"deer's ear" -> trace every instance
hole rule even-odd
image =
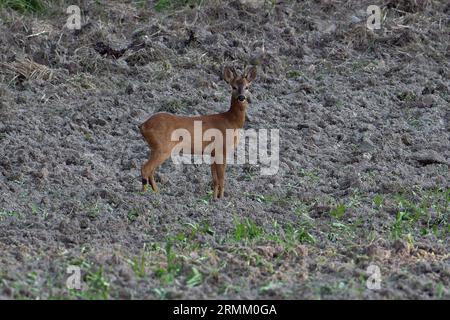
[[[225,67],[224,69],[223,76],[224,80],[229,83],[231,83],[234,78],[236,77],[236,73],[235,73],[234,69],[233,69],[229,67]]]
[[[255,66],[252,67],[246,71],[244,76],[248,82],[251,82],[256,78],[257,70]]]

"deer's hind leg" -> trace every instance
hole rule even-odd
[[[148,183],[149,182],[154,192],[158,192],[158,188],[154,179],[154,175],[156,168],[164,162],[170,155],[170,153],[167,154],[156,150],[152,150],[148,161],[143,165],[141,169],[143,189],[144,193],[147,189]]]
[[[216,164],[216,168],[218,181],[218,198],[223,198],[224,196],[225,178],[225,174],[226,164],[224,163],[222,164]]]
[[[217,165],[214,163],[212,163],[211,166],[211,171],[213,183],[213,197],[215,200],[218,196],[219,192],[219,185],[217,171]]]

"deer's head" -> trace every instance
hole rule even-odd
[[[236,99],[241,102],[249,100],[250,95],[249,88],[252,82],[256,77],[256,67],[254,66],[248,69],[247,69],[240,75],[238,75],[234,68],[227,67],[224,69],[224,73],[223,77],[225,81],[229,83],[232,89],[232,97]]]

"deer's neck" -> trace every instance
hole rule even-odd
[[[247,100],[240,102],[237,98],[233,97],[231,99],[231,104],[230,108],[228,112],[228,116],[231,121],[235,127],[236,128],[243,128],[245,120],[246,111],[248,104]]]

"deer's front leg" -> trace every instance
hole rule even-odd
[[[218,181],[219,188],[218,193],[218,198],[220,198],[224,197],[224,189],[225,181],[224,183],[225,177],[225,173],[226,163],[222,163],[224,164],[216,164],[216,166]]]
[[[219,192],[219,185],[218,181],[217,168],[215,163],[212,163],[211,166],[211,171],[213,183],[213,197],[214,199],[218,198]]]

